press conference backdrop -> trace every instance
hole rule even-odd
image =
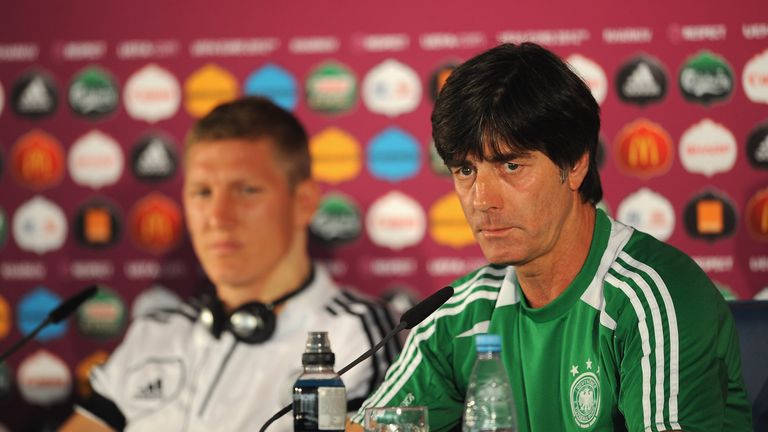
[[[310,133],[314,176],[323,183],[324,199],[312,225],[312,251],[342,284],[379,296],[422,297],[485,262],[463,218],[450,178],[432,149],[429,118],[435,95],[457,63],[501,42],[537,41],[567,59],[588,83],[603,112],[599,161],[606,196],[602,206],[614,217],[665,240],[693,256],[729,298],[747,299],[768,296],[768,10],[761,0],[729,2],[572,2],[446,1],[156,2],[10,2],[0,9],[0,342],[5,348],[36,325],[60,300],[95,282],[103,290],[66,323],[49,328],[0,368],[0,422],[13,430],[39,430],[59,422],[75,396],[88,394],[87,372],[117,344],[131,317],[196,294],[205,285],[187,237],[180,207],[182,142],[187,127],[216,104],[246,94],[264,95],[297,114]]]

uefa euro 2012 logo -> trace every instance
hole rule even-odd
[[[583,372],[579,372],[579,365],[572,365],[570,372],[573,379],[570,389],[570,400],[572,413],[575,421],[580,428],[588,428],[594,424],[599,413],[600,405],[600,384],[598,376],[599,372],[599,365],[596,371],[593,371],[593,362],[589,359],[584,364],[585,368]]]

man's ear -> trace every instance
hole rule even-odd
[[[575,163],[568,171],[567,181],[570,189],[574,191],[578,190],[583,182],[587,174],[589,167],[589,152],[585,152]]]
[[[297,227],[303,229],[307,227],[311,221],[319,205],[321,194],[320,185],[312,179],[308,179],[300,182],[295,186],[294,194],[295,214],[294,220]]]

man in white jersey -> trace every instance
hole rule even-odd
[[[412,330],[398,360],[389,369],[384,383],[362,406],[428,405],[431,432],[447,430],[460,426],[464,398],[474,360],[474,334],[489,332],[503,336],[502,355],[514,394],[520,431],[750,431],[750,412],[741,376],[738,340],[729,309],[705,273],[686,255],[650,236],[615,221],[595,207],[603,195],[595,158],[600,124],[598,106],[584,82],[557,56],[536,44],[503,44],[466,61],[451,74],[438,98],[431,118],[436,148],[453,175],[454,186],[479,245],[490,264],[454,282],[455,295],[433,315]],[[352,419],[351,430],[362,422],[362,409]]]
[[[264,98],[250,97],[221,105],[196,123],[187,137],[183,199],[186,220],[195,253],[216,290],[215,294],[178,309],[136,319],[106,364],[91,372],[92,396],[80,404],[62,431],[256,431],[283,406],[291,402],[293,383],[302,370],[301,358],[309,331],[327,331],[339,366],[348,363],[374,345],[393,325],[385,309],[355,294],[340,290],[322,267],[314,265],[307,252],[307,228],[319,202],[319,188],[311,178],[307,136],[298,119]],[[354,410],[378,383],[397,350],[396,342],[344,376],[349,408]],[[271,426],[270,431],[289,431],[293,429],[290,415]]]

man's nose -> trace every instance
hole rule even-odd
[[[211,204],[210,215],[210,222],[213,227],[225,227],[231,225],[234,220],[234,203],[227,193],[220,193],[218,194],[214,194]]]
[[[478,169],[473,187],[474,187],[474,206],[476,210],[483,211],[487,211],[493,209],[499,209],[503,207],[503,203],[502,194],[500,186],[500,180],[491,169]]]

